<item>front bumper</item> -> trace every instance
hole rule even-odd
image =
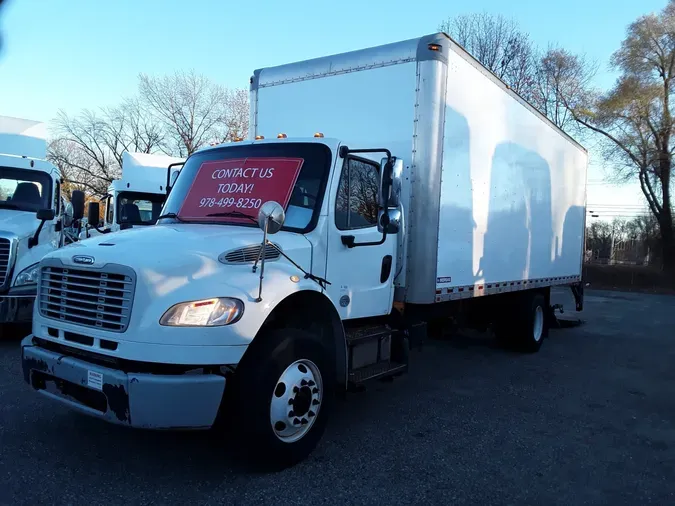
[[[225,377],[214,374],[190,374],[162,375],[143,373],[129,373],[95,364],[76,358],[62,355],[35,345],[31,334],[22,341],[22,367],[25,381],[42,394],[76,410],[114,423],[141,428],[164,429],[186,429],[209,428],[214,424],[223,396],[225,385]]]
[[[32,320],[33,307],[36,297],[34,293],[30,295],[8,295],[0,296],[0,324],[11,323],[30,323]]]

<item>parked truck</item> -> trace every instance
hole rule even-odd
[[[38,263],[44,255],[64,245],[66,228],[70,226],[73,216],[68,210],[68,204],[61,194],[61,175],[58,168],[46,160],[47,146],[45,124],[37,121],[4,116],[0,116],[0,324],[31,323],[33,304],[37,291]]]
[[[553,318],[549,294],[552,286],[570,286],[579,311],[583,309],[582,266],[586,188],[587,152],[442,33],[393,44],[255,71],[251,80],[250,140],[202,150],[187,158],[156,225],[147,231],[129,230],[83,242],[48,255],[40,264],[41,303],[35,309],[32,334],[22,342],[24,380],[39,392],[85,413],[127,426],[150,428],[225,428],[247,458],[277,469],[305,459],[316,445],[332,412],[334,394],[406,372],[431,323],[445,317],[472,326],[490,326],[499,338],[529,353],[539,350]]]
[[[164,155],[131,152],[125,151],[122,155],[122,179],[113,180],[109,187],[107,196],[102,203],[91,202],[87,214],[88,225],[81,233],[81,239],[137,226],[145,226],[154,224],[166,200],[172,175],[178,172],[185,160]],[[103,223],[99,223],[98,214],[101,203],[105,211]]]

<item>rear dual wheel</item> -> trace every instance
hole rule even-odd
[[[542,293],[535,292],[530,294],[523,294],[508,305],[495,326],[495,334],[500,341],[523,352],[532,353],[537,352],[548,335],[547,308],[546,299]]]

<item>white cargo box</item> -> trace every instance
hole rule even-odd
[[[396,299],[414,303],[427,303],[580,281],[585,227],[587,151],[521,98],[445,34],[436,34],[393,44],[255,71],[251,81],[251,138],[259,134],[271,138],[280,133],[304,138],[318,132],[341,140],[351,148],[387,148],[405,164],[403,195],[405,228],[399,248]]]
[[[173,157],[165,155],[130,152],[124,152],[122,156],[122,180],[130,184],[131,190],[143,184],[143,188],[149,186],[158,190],[160,186],[165,190],[167,179],[167,171],[170,164],[183,163],[186,159]]]
[[[31,120],[4,116],[0,116],[0,154],[21,156],[38,159],[45,159],[47,152],[47,132],[45,123]]]

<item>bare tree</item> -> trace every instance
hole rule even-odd
[[[597,64],[590,62],[584,55],[575,55],[562,48],[550,45],[548,49],[537,61],[535,75],[529,97],[532,103],[557,126],[564,130],[577,130],[580,126],[575,120],[570,109],[576,109],[588,103],[591,99],[591,83],[597,71]]]
[[[121,175],[122,153],[128,151],[151,153],[160,149],[165,136],[154,123],[144,114],[137,101],[127,100],[121,106],[101,109],[98,113],[86,109],[78,117],[71,117],[61,111],[55,121],[55,137],[49,145],[48,158],[61,169],[66,179],[78,189],[85,189],[89,192],[101,196],[106,194],[109,183]]]
[[[497,14],[477,13],[448,19],[439,26],[440,30],[447,33],[485,66],[517,92],[526,96],[531,88],[534,77],[535,61],[535,51],[527,33],[522,32],[514,21]]]
[[[249,118],[249,108],[248,91],[244,89],[233,89],[226,92],[225,111],[223,122],[223,131],[220,136],[221,142],[226,142],[246,138],[248,134]]]
[[[171,76],[156,77],[140,74],[140,100],[162,126],[170,141],[169,152],[176,152],[181,156],[188,156],[201,147],[213,141],[223,141],[245,136],[248,123],[248,101],[242,90],[229,90],[203,76],[192,72],[177,72]],[[246,121],[242,121],[244,109],[246,113]]]
[[[604,154],[615,163],[621,175],[627,179],[637,179],[651,211],[659,223],[664,270],[675,271],[675,227],[673,221],[671,190],[675,144],[673,140],[674,122],[671,98],[675,82],[675,0],[671,0],[661,13],[643,16],[629,26],[627,35],[620,48],[612,57],[611,66],[621,74],[614,88],[598,98],[589,106],[569,104],[575,119],[604,139]]]

